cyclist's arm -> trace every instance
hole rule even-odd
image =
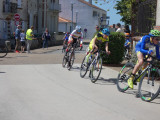
[[[106,42],[105,47],[106,52],[108,53],[109,49],[108,51],[108,42]]]

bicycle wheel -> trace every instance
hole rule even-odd
[[[62,65],[62,67],[65,67],[68,61],[68,56],[66,55],[64,55]]]
[[[117,87],[120,92],[122,92],[126,91],[129,87],[127,81],[129,78],[131,74],[134,67],[134,64],[129,62],[125,64],[120,71],[118,75],[117,82]]]
[[[91,72],[90,77],[92,83],[95,83],[98,79],[100,75],[102,68],[102,58],[100,57],[94,62],[96,63],[92,63],[92,66],[90,72]]]
[[[69,71],[72,67],[74,62],[74,53],[72,51],[69,56],[69,60],[68,63],[67,68]]]
[[[152,68],[151,70],[147,71],[144,72],[144,74],[141,79],[139,85],[138,91],[140,96],[143,101],[149,102],[153,100],[159,95],[160,91],[160,71],[158,69],[154,69]]]
[[[6,45],[2,45],[4,46],[0,46],[0,58],[2,58],[6,56],[8,52],[8,49]]]
[[[87,61],[87,57],[86,56],[88,55],[86,55],[83,60],[80,68],[80,77],[82,77],[83,78],[86,74],[88,70],[88,65],[86,61]]]

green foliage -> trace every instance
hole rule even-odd
[[[124,46],[125,38],[124,34],[115,32],[112,32],[109,37],[109,51],[111,51],[111,55],[110,53],[109,57],[105,57],[107,56],[104,54],[102,55],[103,61],[103,63],[112,64],[118,64],[123,61],[124,53]],[[105,51],[105,47],[104,47],[105,45],[103,44],[103,48]]]

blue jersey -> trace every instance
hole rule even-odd
[[[67,40],[68,42],[69,34],[66,33],[65,36],[65,40]]]
[[[150,49],[153,49],[151,50],[155,49],[156,51],[156,55],[159,60],[160,58],[160,56],[159,45],[154,45],[151,41],[151,36],[147,35],[146,35],[142,37],[140,41],[136,44],[135,48],[136,52],[140,52],[139,51],[145,55],[147,55]]]
[[[126,39],[125,42],[124,46],[129,48],[130,46],[130,39]]]

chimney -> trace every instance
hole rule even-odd
[[[89,3],[92,4],[92,0],[89,0]]]

